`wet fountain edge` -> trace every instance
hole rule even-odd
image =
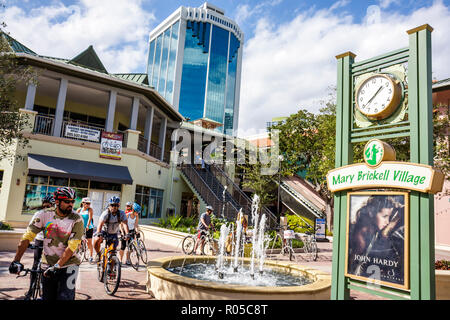
[[[286,262],[266,260],[264,266],[276,269],[281,269],[287,272],[297,274],[301,274],[313,280],[312,283],[300,286],[261,287],[244,285],[229,284],[225,284],[191,278],[176,274],[166,269],[169,266],[173,267],[193,263],[202,263],[215,264],[217,256],[175,256],[173,257],[166,257],[153,260],[148,263],[147,274],[147,290],[152,292],[153,296],[157,299],[164,300],[192,300],[196,299],[205,300],[228,299],[239,299],[252,300],[256,299],[275,300],[326,300],[330,299],[331,285],[331,274],[308,267]],[[251,263],[251,258],[238,258],[247,265]],[[227,260],[232,258],[226,257]]]

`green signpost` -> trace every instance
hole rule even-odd
[[[334,192],[334,227],[331,299],[348,300],[350,289],[393,299],[435,299],[434,244],[434,202],[433,193],[438,192],[443,182],[440,172],[433,168],[433,135],[431,85],[431,27],[426,24],[408,31],[409,39],[409,47],[395,51],[360,62],[355,63],[353,53],[347,52],[336,57],[338,69],[336,127],[336,153],[335,170],[330,171],[327,178],[330,190]],[[389,285],[389,282],[350,276],[347,272],[348,239],[350,214],[348,190],[363,189],[367,196],[385,191],[393,191],[393,195],[379,195],[379,197],[404,199],[403,209],[407,218],[406,266],[404,286]],[[391,151],[382,147],[383,140],[400,137],[410,137],[410,162],[394,162]],[[365,164],[353,164],[352,144],[375,140],[365,151]],[[380,261],[370,256],[356,255],[361,259]],[[395,263],[385,259],[385,265]],[[371,242],[368,251],[374,251]],[[390,154],[389,158],[383,158],[385,153]],[[394,192],[402,189],[400,195]],[[359,202],[357,193],[354,197]],[[408,199],[399,198],[405,195]]]

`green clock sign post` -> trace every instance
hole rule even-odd
[[[330,171],[327,177],[328,187],[334,194],[334,227],[331,299],[347,300],[351,289],[393,299],[435,299],[434,244],[434,194],[442,189],[443,177],[439,170],[433,169],[433,138],[431,76],[431,28],[428,24],[406,31],[410,38],[408,47],[360,62],[354,62],[355,54],[347,52],[336,57],[338,69],[336,127],[336,169]],[[382,140],[409,136],[410,144],[410,162],[395,162],[395,150]],[[366,142],[364,153],[364,163],[353,163],[352,144]]]

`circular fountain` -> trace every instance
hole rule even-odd
[[[326,300],[330,299],[331,276],[325,272],[287,262],[271,261],[266,260],[264,264],[265,269],[263,274],[257,273],[253,275],[256,281],[261,279],[259,283],[249,279],[250,273],[251,258],[240,258],[246,267],[245,271],[239,270],[236,277],[240,284],[231,284],[226,282],[231,272],[225,272],[222,280],[217,273],[215,280],[202,280],[200,274],[195,278],[178,273],[179,270],[194,266],[193,271],[199,264],[206,270],[208,266],[215,270],[216,257],[210,256],[204,257],[180,256],[163,258],[151,261],[148,266],[147,289],[152,292],[156,299],[167,300],[218,300],[223,299],[246,300]],[[260,278],[269,277],[269,273],[277,273],[284,285],[275,286]],[[305,284],[286,284],[293,279],[299,279]]]
[[[252,220],[253,224],[252,237],[252,249],[250,257],[244,257],[245,231],[241,223],[242,211],[239,212],[235,231],[233,226],[221,225],[218,256],[186,256],[168,257],[150,261],[148,265],[147,280],[147,292],[151,291],[156,299],[181,300],[212,300],[223,299],[246,300],[295,300],[330,299],[331,277],[328,273],[292,263],[266,260],[266,252],[269,240],[265,235],[266,218],[264,214],[260,217],[257,211],[259,206],[259,198],[255,194],[252,204]],[[232,235],[232,252],[226,252],[227,235]]]

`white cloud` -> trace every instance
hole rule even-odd
[[[299,14],[295,19],[279,26],[272,25],[269,19],[260,19],[255,29],[255,36],[248,40],[244,48],[240,101],[239,130],[247,130],[251,128],[265,128],[265,123],[274,117],[285,116],[295,113],[302,107],[316,113],[320,99],[327,99],[328,87],[336,85],[337,74],[336,55],[349,51],[357,54],[356,61],[360,61],[410,45],[406,30],[428,23],[435,29],[432,33],[433,77],[439,79],[448,78],[450,74],[448,31],[450,27],[450,10],[440,1],[435,1],[432,6],[420,9],[408,15],[380,9],[378,14],[368,10],[367,15],[361,23],[355,23],[352,16],[339,14],[329,9]]]
[[[16,6],[8,6],[3,13],[3,18],[7,24],[7,29],[13,37],[39,54],[63,58],[73,58],[88,47],[92,45],[109,72],[146,72],[144,68],[146,59],[148,35],[151,23],[155,21],[154,15],[145,11],[142,7],[142,0],[98,0],[94,1],[86,0],[79,0],[76,4],[67,6],[60,1],[52,1],[51,4],[33,9],[27,12]]]

